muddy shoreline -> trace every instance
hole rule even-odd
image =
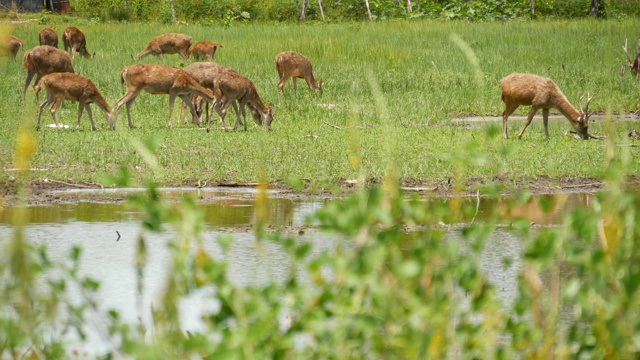
[[[436,182],[426,182],[415,180],[402,180],[401,185],[402,190],[407,194],[417,194],[428,197],[477,196],[479,190],[482,196],[484,188],[497,186],[501,188],[500,194],[506,196],[522,190],[527,190],[533,194],[576,193],[595,193],[604,189],[606,184],[601,180],[593,178],[557,178],[540,177],[533,179],[522,179],[516,180],[497,177],[487,179],[470,179],[465,182],[463,192],[455,191],[452,178]],[[19,192],[20,186],[15,183],[7,183],[2,185],[2,197],[0,205],[4,202],[4,206],[14,206],[22,200],[28,205],[45,205],[49,203],[68,202],[120,202],[126,200],[128,192],[110,192],[108,196],[98,191],[94,192],[88,191],[72,197],[60,195],[62,191],[75,190],[101,190],[106,188],[94,183],[70,183],[59,181],[33,181],[22,189],[27,191]],[[294,199],[315,198],[328,198],[343,197],[354,191],[359,187],[353,180],[340,180],[336,185],[337,190],[331,191],[312,189],[296,190],[280,182],[269,184],[267,188],[277,191],[277,196]],[[254,188],[258,185],[254,183],[211,183],[197,188],[201,189],[216,188]],[[167,184],[162,186],[174,189],[194,189],[193,184]],[[640,185],[640,179],[636,176],[632,176],[627,179],[626,186],[633,187]],[[365,186],[374,186],[380,183],[382,179],[369,179]]]

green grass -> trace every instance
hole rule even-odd
[[[44,129],[35,134],[38,146],[31,167],[48,170],[31,173],[31,180],[52,179],[69,182],[96,182],[100,174],[114,172],[120,164],[131,166],[138,180],[154,171],[145,163],[133,144],[155,135],[161,143],[156,154],[162,170],[155,170],[155,177],[165,185],[230,182],[254,182],[265,179],[271,183],[306,178],[313,189],[331,188],[342,179],[382,178],[392,162],[403,179],[433,184],[459,174],[466,178],[520,178],[600,177],[605,161],[604,142],[575,140],[562,135],[571,128],[566,120],[550,121],[550,143],[545,142],[540,113],[521,139],[501,140],[501,123],[482,123],[463,126],[449,119],[462,114],[499,115],[503,111],[498,80],[512,72],[529,72],[553,78],[574,105],[582,93],[596,93],[590,109],[615,113],[635,111],[640,107],[640,82],[618,72],[624,63],[623,40],[637,41],[640,19],[620,21],[547,21],[474,24],[458,22],[412,21],[299,25],[247,25],[234,27],[166,26],[155,24],[96,24],[78,20],[75,24],[86,34],[88,51],[98,53],[93,60],[76,58],[74,65],[81,75],[91,78],[111,105],[125,92],[118,79],[121,68],[134,62],[130,56],[140,51],[151,37],[168,32],[189,33],[196,41],[207,39],[225,44],[216,54],[217,62],[230,66],[253,81],[265,103],[274,103],[275,116],[272,132],[251,126],[248,132],[205,131],[181,122],[179,106],[174,113],[174,128],[168,129],[168,97],[142,93],[132,105],[133,131],[127,127],[125,108],[120,110],[116,132],[108,130],[102,111],[92,106],[99,131],[91,132],[86,113],[81,122],[81,131]],[[25,106],[20,105],[20,95],[26,74],[19,61],[0,61],[1,122],[5,130],[0,133],[0,166],[12,169],[17,133],[22,126],[34,129],[39,105],[30,86]],[[315,97],[301,80],[298,93],[293,95],[291,82],[285,86],[286,97],[278,96],[276,85],[278,80],[273,61],[276,54],[289,50],[299,51],[311,58],[316,78],[324,80],[324,95]],[[24,40],[26,50],[37,45],[37,33],[44,25],[29,23],[14,25],[13,34]],[[57,116],[63,123],[75,126],[77,103],[66,101]],[[454,33],[472,48],[480,64],[477,70],[451,38]],[[181,66],[190,63],[170,54],[162,59],[147,56],[139,62]],[[638,127],[632,122],[615,123],[615,141],[625,141],[628,130]],[[590,126],[591,133],[605,135],[604,124],[597,122]],[[523,123],[510,120],[510,135],[514,136]],[[66,26],[51,17],[53,28],[60,34]],[[0,182],[10,181],[11,172],[2,172]],[[43,113],[43,124],[53,123],[49,113]],[[631,174],[638,174],[638,161],[632,161]],[[528,107],[520,107],[515,114],[526,114]],[[227,120],[232,123],[236,115],[230,110]],[[637,159],[636,151],[627,153]]]

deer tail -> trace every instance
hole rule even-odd
[[[127,68],[125,68],[121,71],[120,76],[120,80],[121,84],[124,84],[125,83]]]

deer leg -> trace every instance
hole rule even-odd
[[[293,77],[293,82],[294,94],[297,93],[297,77]]]
[[[198,114],[197,116],[197,114],[196,110],[192,102],[191,103],[190,95],[180,95],[181,100],[182,98],[183,103],[187,105],[190,108],[192,116],[192,123],[196,122],[200,128],[201,124]]]
[[[56,115],[57,109],[61,104],[63,102],[63,98],[56,98],[54,101],[52,106],[51,107],[50,112],[52,116],[57,129],[60,129],[60,124],[58,123]]]
[[[502,115],[503,117],[503,139],[508,139],[508,135],[507,122],[508,118],[515,110],[518,106],[519,105],[507,104],[506,103],[506,107]]]
[[[543,110],[543,121],[546,139],[548,141],[549,141],[548,124],[549,110],[550,109],[546,108],[544,109]]]
[[[177,97],[176,93],[171,92],[169,95],[169,114],[168,127],[171,128],[172,128],[172,116],[173,108],[175,103],[176,95]]]
[[[134,91],[131,92],[127,92],[123,97],[118,100],[114,110],[114,112],[117,112],[119,108],[123,105],[126,105],[127,114],[128,120],[128,124],[130,128],[134,128],[131,120],[130,111],[130,107],[132,103],[136,98],[139,93]]]
[[[222,104],[219,115],[220,114],[223,127],[225,131],[227,131],[227,127],[225,119],[228,108],[230,105],[235,103],[235,100],[226,99],[222,101]]]
[[[72,46],[71,49],[71,56],[72,60],[74,60],[76,51],[76,47],[74,46]]]
[[[77,121],[76,130],[80,129],[80,121],[85,105],[85,103],[81,100],[79,100],[78,109],[78,114]]]
[[[236,113],[237,118],[234,127],[233,131],[237,131],[238,125],[242,122],[241,117],[241,110],[239,110],[237,103],[234,101],[232,104],[233,107]],[[240,105],[240,109],[242,109],[242,102]],[[246,129],[246,124],[245,126],[245,131]]]
[[[284,92],[283,91],[284,84],[289,80],[290,76],[282,74],[281,77],[280,81],[279,81],[277,86],[280,93]],[[295,83],[295,79],[294,77],[294,81]]]
[[[519,134],[518,137],[518,139],[522,139],[521,138],[527,127],[528,127],[532,120],[538,109],[537,107],[532,105],[532,107],[528,115],[527,121],[526,122],[523,128]]]
[[[45,100],[40,106],[38,115],[38,119],[36,127],[36,130],[40,130],[41,116],[42,113],[45,108],[49,106],[52,102],[52,97],[49,95]]]
[[[93,120],[91,108],[89,103],[87,103],[86,105],[85,103],[85,108],[87,113],[88,113],[90,119],[92,131],[96,131],[96,127],[94,122]]]
[[[26,97],[26,92],[29,85],[35,73],[29,71],[27,75],[23,91],[22,101],[23,106],[24,105]]]

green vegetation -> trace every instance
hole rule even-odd
[[[395,21],[371,24],[353,23],[334,25],[246,25],[228,28],[219,27],[100,24],[78,22],[87,37],[89,51],[98,53],[94,59],[75,58],[76,71],[93,80],[111,105],[125,93],[118,74],[123,67],[133,63],[131,56],[141,50],[152,36],[167,32],[189,33],[195,40],[210,39],[226,45],[215,54],[217,62],[230,66],[253,81],[265,103],[274,103],[275,118],[272,132],[253,126],[249,131],[223,132],[219,127],[210,133],[180,121],[179,105],[174,113],[174,128],[168,129],[168,97],[142,93],[131,106],[135,130],[127,128],[125,108],[120,110],[116,132],[109,131],[103,114],[94,106],[94,116],[99,130],[92,133],[85,113],[81,131],[45,129],[36,133],[37,149],[32,165],[37,170],[28,175],[29,180],[96,183],[99,174],[114,172],[122,164],[131,165],[138,181],[151,172],[135,145],[154,135],[160,145],[157,159],[163,168],[153,178],[166,185],[231,182],[252,183],[262,180],[272,184],[304,179],[312,190],[330,189],[347,179],[381,180],[390,151],[403,182],[432,184],[448,180],[461,170],[463,179],[491,179],[497,176],[505,180],[532,179],[542,175],[555,179],[563,177],[601,178],[605,154],[601,141],[577,141],[564,135],[571,127],[566,120],[550,121],[551,142],[545,142],[540,113],[522,139],[501,140],[501,121],[459,122],[450,119],[462,115],[499,115],[503,111],[498,80],[512,72],[529,72],[553,78],[574,105],[584,92],[596,93],[590,109],[601,113],[624,114],[640,107],[640,84],[629,75],[619,76],[625,59],[621,49],[625,38],[637,39],[638,19],[621,21],[556,21],[471,24],[455,22]],[[0,136],[0,165],[12,169],[17,130],[34,128],[39,104],[30,88],[25,106],[21,106],[19,94],[27,74],[18,61],[4,60],[0,65],[2,106],[0,114],[4,129]],[[307,55],[313,61],[316,78],[324,80],[324,95],[315,97],[302,82],[296,95],[289,82],[284,97],[277,95],[274,55],[292,49]],[[12,33],[24,40],[26,50],[36,45],[41,24],[16,24]],[[65,102],[57,117],[74,128],[78,103]],[[190,62],[170,54],[162,59],[147,56],[143,61],[182,67]],[[614,139],[625,142],[634,123],[615,121]],[[593,121],[589,132],[604,136],[603,120]],[[475,166],[459,170],[460,159],[475,158]],[[354,151],[362,159],[357,168],[350,163],[349,158]],[[521,128],[522,122],[509,120],[511,135]],[[7,183],[13,173],[1,172],[0,182]],[[630,174],[638,174],[638,161],[631,161]],[[53,123],[48,112],[43,113],[43,124]],[[65,27],[54,22],[50,25],[60,33]],[[529,108],[521,106],[516,114],[525,115]],[[475,54],[478,67],[467,60]],[[391,148],[385,139],[395,139]],[[228,119],[233,121],[235,114],[231,110]],[[471,54],[460,49],[471,48]]]

